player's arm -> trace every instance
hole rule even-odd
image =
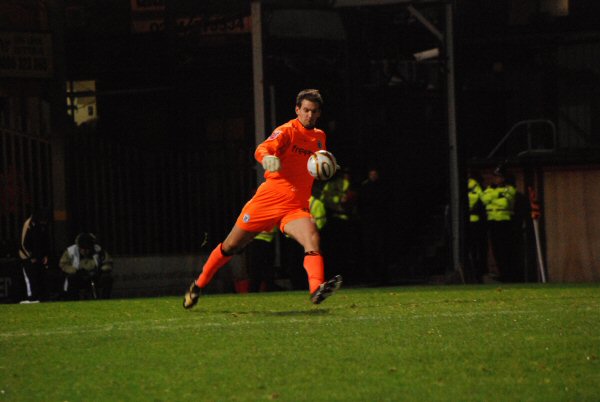
[[[256,148],[255,155],[255,159],[260,163],[261,163],[264,169],[270,171],[275,172],[279,171],[281,167],[281,163],[278,156],[289,143],[289,135],[287,131],[278,129],[274,133]]]
[[[32,259],[33,255],[33,237],[31,233],[31,227],[29,221],[24,225],[21,238],[20,254],[23,259]]]
[[[101,257],[100,259],[101,263],[100,270],[104,272],[108,272],[112,270],[113,266],[113,260],[111,256],[105,250],[101,250],[100,255],[101,253]]]
[[[73,262],[70,255],[68,251],[66,250],[62,255],[59,262],[59,266],[64,273],[69,274],[74,274],[77,270],[77,269],[73,264]]]

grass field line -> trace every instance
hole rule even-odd
[[[273,315],[268,319],[239,319],[224,321],[205,321],[199,320],[194,317],[182,317],[159,320],[154,319],[122,321],[109,324],[95,325],[84,324],[67,326],[46,330],[34,330],[28,331],[20,330],[0,332],[0,339],[4,340],[24,337],[37,336],[76,335],[91,333],[99,333],[116,331],[147,330],[178,330],[209,327],[230,327],[273,324],[301,324],[311,322],[330,322],[339,323],[351,321],[388,321],[392,320],[450,318],[466,318],[484,316],[505,315],[509,316],[518,315],[533,315],[542,316],[546,314],[565,312],[562,309],[540,311],[530,310],[510,310],[455,312],[423,314],[399,313],[395,315],[375,315],[335,316],[319,315],[318,319],[307,310],[307,317],[303,318],[293,317],[287,317],[282,313]],[[251,313],[258,315],[265,313]]]

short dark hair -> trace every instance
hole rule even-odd
[[[318,104],[320,109],[323,104],[323,100],[319,90],[315,89],[304,89],[298,93],[296,100],[296,106],[300,107],[303,100],[307,100]]]

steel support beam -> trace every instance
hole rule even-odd
[[[252,26],[251,30],[252,40],[253,76],[254,110],[255,141],[256,147],[265,140],[265,110],[264,87],[263,54],[262,27],[262,9],[260,0],[252,0],[251,5],[251,16]],[[263,171],[262,168],[257,167],[256,171],[257,185],[264,181]]]
[[[464,281],[461,247],[461,243],[464,224],[463,223],[461,207],[461,184],[459,170],[455,96],[455,78],[453,30],[453,3],[447,3],[445,7],[446,21],[445,33],[446,77],[447,99],[447,115],[449,151],[450,197],[451,239],[452,258],[454,271],[459,273],[464,283]]]

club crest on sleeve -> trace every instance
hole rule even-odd
[[[282,132],[281,130],[275,130],[267,139],[267,141],[273,140],[277,138]]]
[[[250,221],[250,215],[248,214],[244,214],[243,218],[243,222],[246,223]]]
[[[320,140],[318,140],[317,143],[318,148],[321,149],[323,148],[322,144]]]

